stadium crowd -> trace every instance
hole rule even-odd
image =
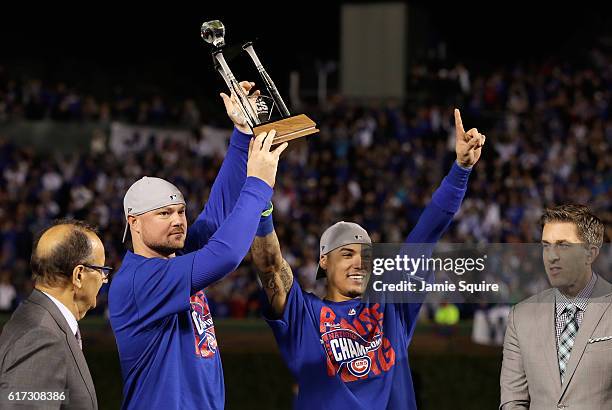
[[[409,75],[409,98],[402,104],[391,101],[356,103],[334,94],[325,106],[303,108],[316,119],[322,132],[292,147],[281,162],[274,197],[276,229],[288,262],[305,288],[320,291],[322,285],[315,282],[318,239],[324,228],[339,220],[355,221],[366,227],[375,242],[402,242],[454,159],[452,108],[460,107],[466,127],[476,127],[487,136],[487,147],[476,172],[471,176],[468,195],[451,229],[442,239],[447,242],[514,243],[540,242],[539,216],[544,206],[572,201],[588,204],[607,224],[606,242],[612,237],[612,119],[611,114],[612,54],[592,49],[584,59],[567,62],[551,61],[478,70],[458,64],[450,68],[414,67]],[[117,268],[126,249],[121,240],[124,225],[123,196],[130,184],[142,175],[156,175],[174,182],[187,198],[189,221],[193,221],[203,206],[223,158],[217,153],[200,149],[206,137],[197,130],[206,120],[195,99],[168,102],[160,95],[144,98],[123,95],[119,90],[110,101],[83,94],[65,84],[48,84],[36,79],[11,78],[8,70],[0,70],[0,122],[51,120],[65,122],[89,121],[109,125],[114,121],[136,124],[174,126],[192,130],[190,140],[167,142],[162,149],[116,158],[106,145],[81,153],[47,155],[0,136],[0,310],[9,311],[31,291],[29,260],[33,235],[55,218],[72,216],[98,225],[107,251],[107,263]],[[261,305],[255,275],[247,262],[229,277],[206,291],[216,317],[245,317],[258,315]],[[104,313],[106,289],[102,289],[97,313]]]

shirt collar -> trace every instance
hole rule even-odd
[[[62,314],[65,318],[73,334],[76,334],[78,327],[78,323],[75,317],[71,311],[61,302],[49,294],[43,291],[40,291],[43,293],[56,305]]]
[[[589,281],[585,287],[580,291],[576,297],[570,298],[562,293],[557,289],[555,289],[556,315],[558,317],[562,315],[568,305],[572,304],[578,307],[579,310],[584,311],[592,294],[597,277],[597,275],[593,272]]]

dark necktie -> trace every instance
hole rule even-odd
[[[77,328],[77,330],[75,334],[75,336],[77,340],[78,344],[82,351],[82,340],[79,328]]]

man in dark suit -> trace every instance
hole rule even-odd
[[[31,264],[35,288],[31,295],[19,306],[5,326],[0,337],[0,405],[1,409],[20,408],[98,409],[98,405],[93,382],[82,349],[82,343],[77,321],[83,318],[88,310],[96,306],[96,295],[103,283],[107,282],[110,268],[104,266],[105,258],[104,247],[93,228],[80,221],[64,220],[55,223],[40,234],[34,245]]]

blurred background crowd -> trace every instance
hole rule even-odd
[[[31,292],[29,260],[34,234],[55,218],[74,217],[98,225],[107,253],[107,264],[118,268],[126,249],[121,239],[125,221],[122,202],[126,188],[143,175],[154,175],[174,181],[188,200],[188,220],[193,221],[205,204],[222,159],[231,128],[217,93],[224,90],[196,29],[206,18],[223,18],[230,42],[261,37],[257,49],[293,111],[306,113],[316,121],[321,132],[291,146],[282,159],[273,200],[275,225],[285,256],[304,288],[321,293],[325,283],[314,281],[319,237],[326,227],[341,219],[363,224],[376,242],[402,242],[455,159],[453,108],[460,108],[466,128],[475,127],[488,137],[484,153],[470,179],[468,193],[462,207],[442,241],[469,243],[539,243],[540,237],[539,217],[544,206],[572,201],[588,204],[607,225],[606,242],[612,238],[612,115],[612,41],[608,14],[596,10],[562,11],[553,19],[549,10],[494,9],[449,4],[443,11],[405,1],[405,22],[388,33],[368,13],[369,2],[330,2],[324,8],[304,8],[299,19],[264,24],[259,14],[237,14],[221,5],[211,5],[205,13],[169,10],[148,20],[137,14],[101,14],[78,19],[31,16],[27,26],[16,20],[4,24],[0,65],[0,311],[10,311]],[[402,98],[353,98],[343,92],[342,79],[350,46],[345,40],[352,24],[344,10],[346,5],[366,10],[351,36],[361,53],[372,52],[368,46],[391,47],[397,39],[405,51]],[[261,308],[257,280],[248,260],[229,278],[209,288],[207,294],[216,317],[257,317]],[[105,314],[107,286],[103,287],[95,314]],[[470,15],[478,30],[461,29],[468,21],[458,22],[458,15]],[[240,79],[259,81],[254,70],[249,74],[236,62]]]
[[[466,127],[476,127],[488,137],[484,154],[470,179],[467,197],[444,242],[513,243],[539,242],[539,216],[544,206],[571,201],[588,204],[607,224],[606,242],[610,240],[612,216],[612,120],[611,114],[612,54],[604,48],[584,50],[580,58],[571,61],[555,58],[528,64],[509,64],[485,70],[450,61],[415,65],[408,76],[409,98],[402,103],[392,100],[354,102],[332,92],[323,104],[310,105],[304,110],[320,124],[321,133],[293,146],[281,162],[274,196],[276,228],[286,257],[303,286],[317,292],[323,286],[314,281],[319,236],[326,227],[341,219],[363,224],[376,242],[402,242],[455,158],[453,108],[460,107]],[[83,219],[98,225],[107,251],[107,264],[118,267],[125,252],[121,239],[124,222],[122,199],[127,187],[142,175],[154,175],[172,180],[187,197],[189,218],[192,222],[205,203],[224,154],[210,148],[201,126],[211,124],[222,127],[226,139],[231,132],[229,119],[207,113],[197,98],[169,99],[159,95],[126,95],[118,85],[106,98],[84,93],[65,82],[49,82],[21,75],[4,66],[0,70],[0,122],[43,121],[97,124],[89,149],[80,153],[41,152],[0,137],[0,310],[10,310],[31,291],[29,260],[33,235],[55,218],[68,217]],[[260,302],[254,273],[247,262],[227,279],[209,289],[208,295],[217,316],[243,317],[259,315]],[[189,138],[164,142],[163,148],[118,155],[109,148],[113,122],[187,129]],[[101,291],[98,313],[104,312],[105,290]]]

